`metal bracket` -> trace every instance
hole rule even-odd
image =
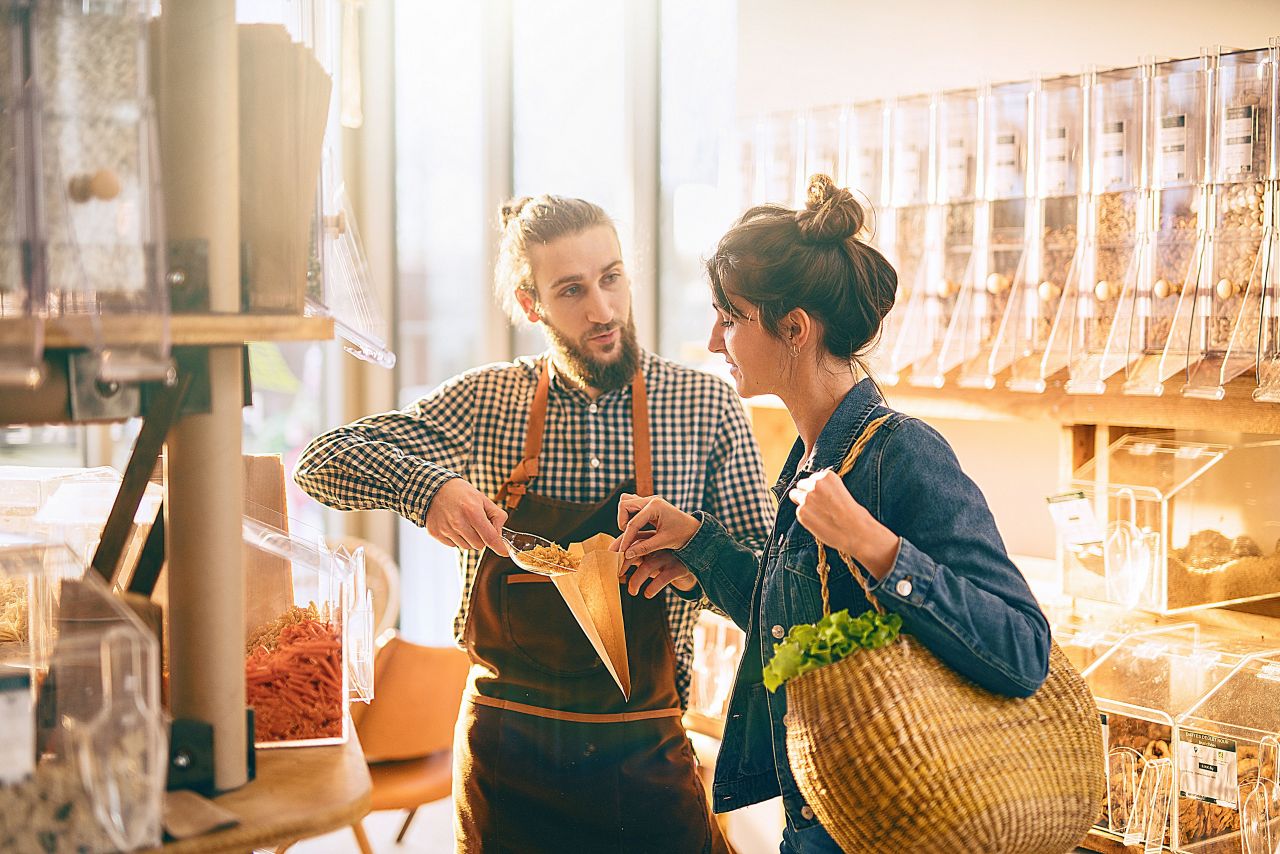
[[[203,239],[169,240],[166,247],[165,283],[169,290],[170,309],[176,313],[191,313],[208,312],[210,307],[208,261],[208,241]]]
[[[99,357],[96,353],[85,351],[72,352],[68,361],[70,412],[72,421],[77,422],[108,420],[123,420],[139,415],[141,400],[137,385],[103,381],[98,378]]]

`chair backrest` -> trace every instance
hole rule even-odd
[[[416,758],[452,747],[454,729],[470,662],[465,652],[453,647],[425,647],[393,636],[378,651],[375,659],[374,700],[366,706],[352,704],[352,715],[367,762]]]

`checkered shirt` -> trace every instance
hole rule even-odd
[[[434,494],[449,479],[461,476],[492,498],[522,457],[528,417],[539,373],[539,357],[526,357],[473,369],[449,380],[405,410],[370,416],[319,436],[303,451],[293,475],[299,486],[322,503],[343,510],[390,509],[422,527]],[[758,552],[768,536],[774,511],[765,486],[760,454],[735,391],[720,379],[643,351],[641,358],[649,406],[655,492],[687,512],[701,509],[716,517],[734,537]],[[568,385],[553,369],[538,477],[531,483],[531,489],[551,499],[588,503],[602,502],[617,484],[634,477],[631,386],[606,392],[593,401],[581,390]],[[669,587],[666,594],[667,617],[676,653],[677,689],[686,704],[693,653],[693,627],[706,600],[686,600]],[[481,551],[461,549],[462,599],[453,627],[459,644]]]

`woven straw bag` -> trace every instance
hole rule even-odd
[[[787,757],[800,790],[826,830],[846,852],[1060,854],[1077,846],[1099,814],[1105,797],[1105,773],[1098,713],[1089,689],[1055,643],[1051,648],[1048,678],[1036,694],[1026,700],[1001,697],[984,690],[949,668],[912,637],[903,636],[885,648],[860,652],[787,681]],[[851,449],[839,471],[843,477],[884,418],[870,424]],[[822,543],[818,544],[824,615],[830,613],[826,556]],[[866,591],[868,584],[848,555],[840,555]],[[867,589],[868,599],[883,614],[883,608]]]

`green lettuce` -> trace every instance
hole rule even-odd
[[[837,662],[861,649],[878,649],[896,641],[903,621],[898,614],[880,614],[871,609],[853,618],[846,609],[823,617],[818,623],[800,624],[793,627],[782,642],[774,644],[774,657],[763,669],[764,684],[770,693],[789,680],[819,667]]]

